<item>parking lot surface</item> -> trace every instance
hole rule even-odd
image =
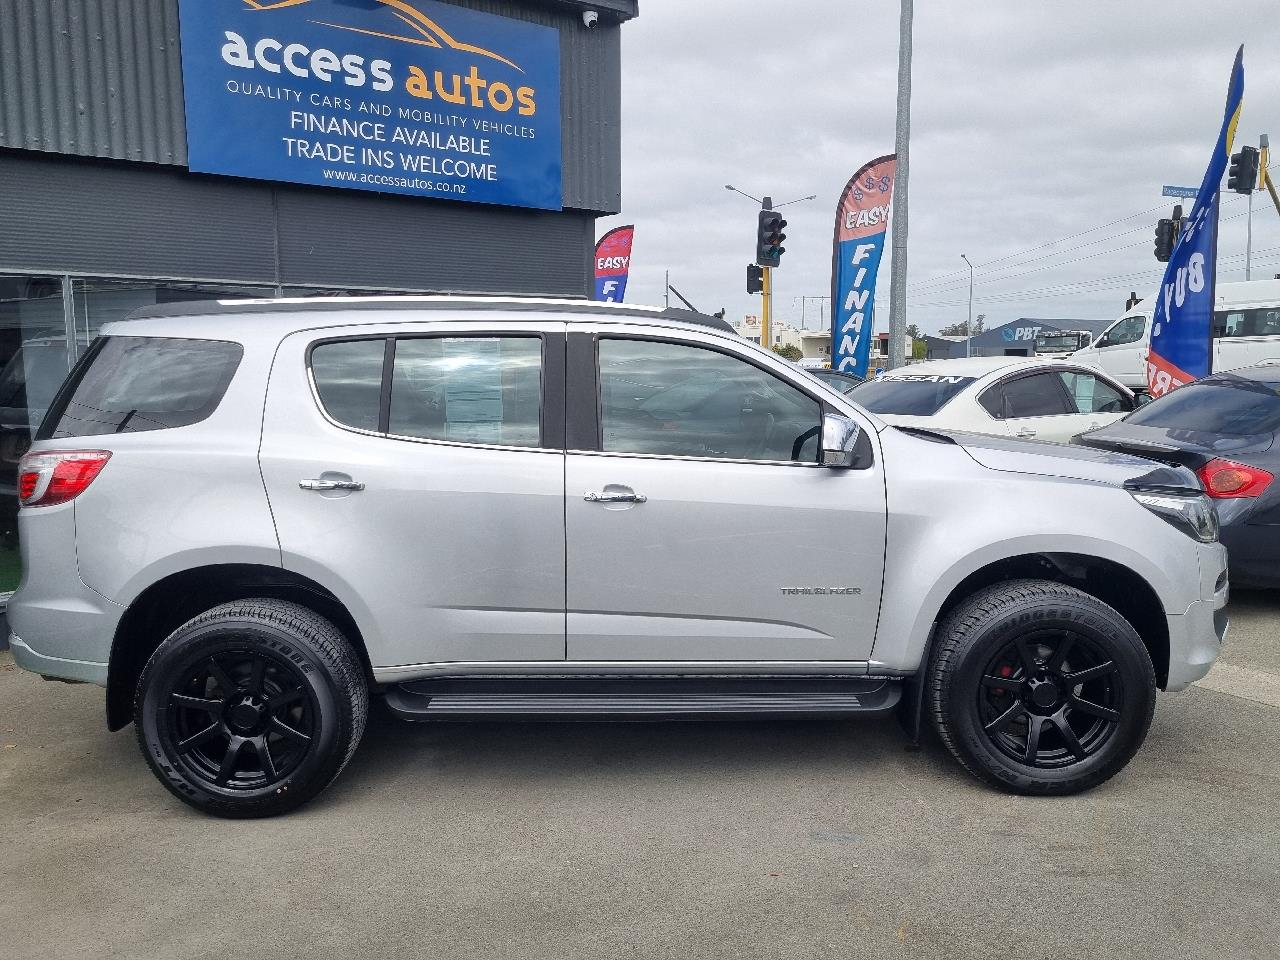
[[[0,657],[0,955],[18,958],[624,957],[1275,958],[1280,940],[1280,717],[1280,595],[1238,594],[1223,670],[1184,694],[1161,695],[1147,744],[1124,773],[1089,795],[1031,800],[996,793],[970,779],[934,739],[913,754],[894,721],[774,721],[715,724],[401,724],[376,708],[355,760],[332,789],[295,815],[268,821],[215,821],[187,809],[156,784],[138,754],[133,732],[106,733],[100,689],[43,682]]]

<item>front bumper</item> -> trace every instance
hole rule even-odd
[[[1169,674],[1165,689],[1172,691],[1181,690],[1205,676],[1222,650],[1229,627],[1229,620],[1226,611],[1230,593],[1226,550],[1220,543],[1201,546],[1199,560],[1201,579],[1201,599],[1192,602],[1182,614],[1167,616],[1169,635]]]

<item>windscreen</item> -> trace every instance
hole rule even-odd
[[[146,337],[108,337],[98,339],[74,370],[43,423],[38,439],[65,438],[151,431],[192,425],[210,416],[222,398],[242,357],[241,345],[223,341]]]
[[[848,396],[866,409],[876,414],[931,416],[974,381],[972,377],[914,374],[904,373],[884,376],[860,385],[849,391]]]
[[[1210,381],[1191,382],[1138,409],[1126,418],[1125,422],[1135,425],[1241,436],[1273,433],[1280,429],[1280,384],[1221,374]]]

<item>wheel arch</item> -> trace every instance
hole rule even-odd
[[[195,567],[173,573],[153,583],[133,600],[119,621],[113,638],[108,669],[106,704],[108,728],[115,732],[131,723],[136,685],[144,666],[159,644],[175,629],[202,612],[222,603],[254,597],[264,597],[295,602],[328,619],[345,635],[359,656],[368,682],[373,683],[371,666],[363,635],[349,610],[333,593],[315,581],[284,568],[247,563],[229,563]]]
[[[979,590],[999,582],[1022,579],[1048,580],[1075,587],[1111,606],[1133,626],[1149,653],[1161,689],[1167,685],[1169,673],[1170,643],[1168,623],[1164,607],[1154,587],[1137,571],[1113,559],[1084,554],[1054,551],[1011,556],[990,562],[968,574],[950,590],[932,618],[934,630],[959,603]]]

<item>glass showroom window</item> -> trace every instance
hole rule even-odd
[[[18,551],[16,482],[18,461],[31,444],[31,440],[69,368],[62,280],[57,277],[0,274],[0,594],[16,590],[21,571]]]

